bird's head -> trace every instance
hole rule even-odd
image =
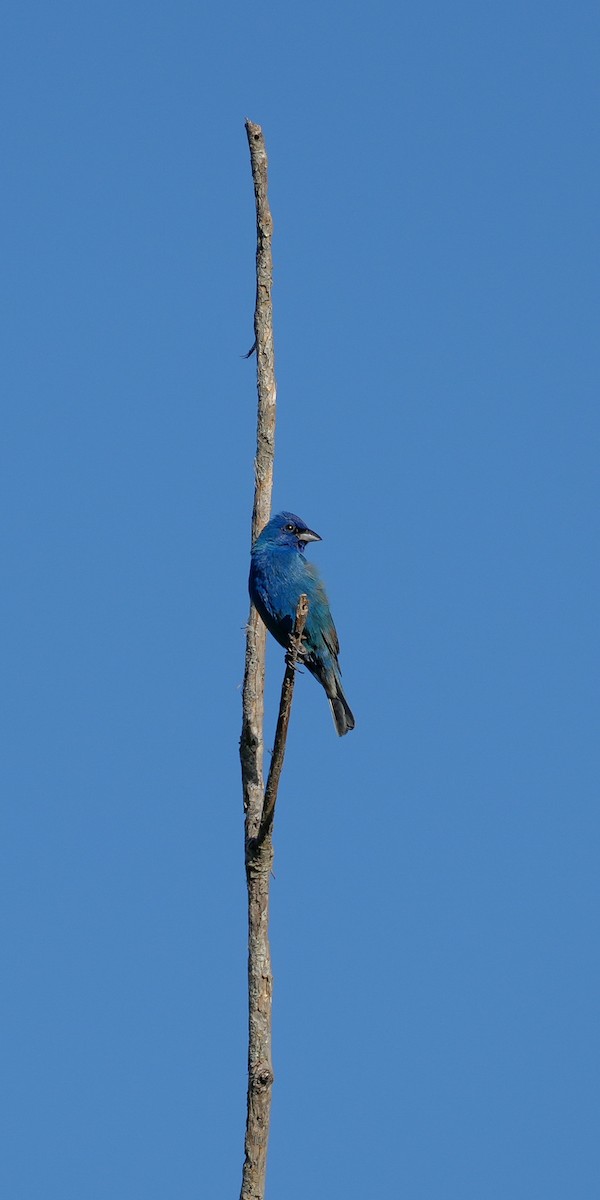
[[[271,518],[260,534],[256,542],[256,547],[267,545],[279,547],[285,547],[303,552],[308,542],[320,541],[321,537],[307,526],[299,517],[289,512],[280,512]]]

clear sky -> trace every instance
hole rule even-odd
[[[0,37],[2,132],[2,830],[2,1196],[10,1200],[223,1200],[239,1195],[246,1092],[246,922],[238,752],[256,408],[255,365],[240,358],[253,341],[255,223],[244,117],[263,123],[270,159],[275,235],[275,329],[279,403],[274,506],[296,512],[324,538],[307,552],[325,576],[341,641],[344,681],[357,730],[337,740],[323,692],[307,674],[299,679],[276,821],[272,916],[275,1075],[268,1195],[274,1199],[583,1200],[599,1195],[598,878],[598,89],[600,11],[594,2],[230,4],[6,0]],[[284,665],[274,643],[268,653],[268,732]]]

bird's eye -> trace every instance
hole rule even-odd
[[[292,523],[288,523],[284,528],[286,532],[293,532],[295,531],[295,527]]]

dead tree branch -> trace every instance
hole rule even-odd
[[[245,856],[248,899],[248,967],[249,1023],[247,1115],[241,1200],[264,1200],[273,1075],[271,1045],[272,976],[268,932],[270,875],[273,857],[271,833],[258,840],[264,804],[263,755],[265,648],[266,631],[256,611],[251,607],[247,630],[240,753],[245,821]],[[247,120],[246,125],[255,195],[257,224],[255,332],[258,402],[255,489],[252,522],[252,542],[270,518],[273,475],[276,402],[272,317],[272,222],[267,193],[267,155],[261,127]]]
[[[286,669],[283,681],[274,747],[265,792],[263,811],[257,841],[259,845],[272,830],[279,783],[284,759],[289,722],[290,718],[297,663],[302,654],[302,640],[309,607],[307,595],[301,594],[297,606],[294,626],[290,639],[290,644],[286,657]]]

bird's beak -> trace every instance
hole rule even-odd
[[[318,534],[311,530],[307,529],[297,535],[299,540],[306,543],[323,540]]]

